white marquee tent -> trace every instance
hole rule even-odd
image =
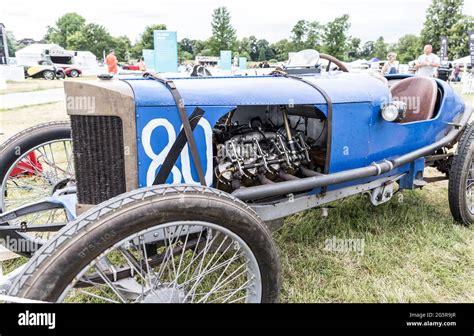
[[[469,55],[464,57],[451,61],[453,62],[451,63],[462,65],[466,64],[470,64],[471,63],[471,59]]]
[[[73,53],[67,51],[58,45],[54,44],[38,44],[29,45],[19,50],[15,53],[16,61],[17,65],[27,65],[25,66],[37,65],[40,60],[44,59],[46,55],[55,56],[73,56]]]

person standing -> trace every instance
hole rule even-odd
[[[394,52],[390,52],[387,56],[388,61],[385,63],[381,71],[382,75],[397,74],[398,72],[396,61],[397,54]]]
[[[416,71],[416,75],[420,76],[435,77],[437,76],[437,69],[440,65],[440,58],[436,55],[432,53],[432,45],[427,44],[424,48],[424,53],[418,59],[415,65]]]
[[[146,71],[146,65],[144,61],[144,57],[141,57],[138,64],[140,72],[141,71]]]
[[[105,62],[107,65],[108,69],[108,73],[113,75],[117,74],[118,70],[117,66],[118,64],[117,57],[116,59],[115,53],[113,49],[111,49],[105,60]]]
[[[451,80],[454,82],[460,82],[461,80],[461,69],[459,64],[457,64],[454,69],[453,71]]]

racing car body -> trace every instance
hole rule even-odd
[[[206,185],[216,187],[253,203],[281,202],[289,194],[315,198],[330,192],[364,184],[394,176],[402,188],[412,189],[423,185],[423,170],[428,163],[424,155],[414,155],[404,160],[396,160],[434,144],[445,136],[449,130],[468,117],[464,104],[446,83],[429,78],[423,79],[399,75],[383,79],[359,73],[329,72],[296,78],[285,76],[181,78],[172,81],[181,95],[188,117],[198,119],[193,132]],[[83,83],[64,83],[67,97],[94,96],[96,107],[93,112],[70,108],[75,154],[79,207],[97,204],[121,193],[151,185],[167,158],[183,127],[175,100],[168,87],[160,81],[150,77]],[[160,183],[172,184],[183,183],[199,184],[199,175],[189,148],[186,143],[182,148],[169,173]],[[408,115],[396,122],[384,120],[381,112],[384,106],[394,101],[403,101],[408,109]],[[391,198],[392,190],[382,196],[374,196],[373,203],[381,203]],[[287,209],[279,213],[267,214],[264,218],[281,217],[295,210]]]
[[[2,204],[15,204],[15,189],[22,176],[10,175],[23,159],[17,157],[16,148],[31,147],[22,154],[28,163],[29,153],[55,142],[65,151],[56,158],[66,160],[60,173],[56,168],[61,160],[43,160],[42,170],[29,183],[44,181],[42,190],[52,190],[49,197],[15,208],[0,214],[1,235],[43,245],[18,274],[11,275],[0,287],[8,289],[8,297],[61,302],[83,287],[103,288],[106,284],[112,291],[89,294],[105,302],[277,302],[280,288],[280,272],[277,249],[269,231],[281,222],[282,217],[353,195],[367,193],[372,204],[376,206],[389,201],[397,190],[419,188],[435,180],[424,176],[425,167],[432,166],[442,173],[435,179],[448,179],[449,206],[455,220],[466,225],[474,223],[474,125],[467,126],[472,113],[448,84],[432,78],[397,75],[383,77],[360,73],[350,73],[343,63],[329,55],[306,51],[303,55],[315,56],[311,67],[276,70],[269,76],[202,77],[166,78],[150,73],[134,77],[83,82],[66,81],[64,85],[70,125],[51,123],[28,130],[8,142],[0,154],[6,163],[2,180]],[[64,209],[66,222],[17,222],[21,217]],[[321,71],[320,56],[328,62],[325,73]],[[30,237],[38,231],[53,235]],[[51,161],[56,173],[47,175]],[[72,154],[63,140],[72,141]],[[342,71],[330,71],[333,63]]]

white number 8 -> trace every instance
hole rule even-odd
[[[142,141],[144,150],[147,156],[152,160],[147,172],[146,179],[147,186],[153,185],[157,169],[162,165],[172,146],[176,139],[176,133],[172,124],[166,119],[158,118],[150,121],[142,130]],[[181,183],[183,178],[185,183],[199,184],[199,181],[195,181],[191,173],[191,165],[188,145],[186,144],[181,153],[181,171],[174,165],[171,172],[173,180],[172,184]],[[206,119],[201,118],[198,124],[204,131],[206,148],[207,165],[205,171],[205,179],[208,186],[212,184],[213,175],[212,144],[212,127]],[[153,150],[151,140],[151,136],[154,130],[159,127],[163,127],[166,131],[168,136],[168,142],[161,152],[157,155]]]

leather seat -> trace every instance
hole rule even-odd
[[[394,84],[390,89],[392,95],[392,99],[402,101],[407,104],[407,108],[406,117],[400,123],[404,123],[417,121],[428,120],[433,117],[437,98],[437,85],[434,79],[427,77],[411,77],[402,80]]]

